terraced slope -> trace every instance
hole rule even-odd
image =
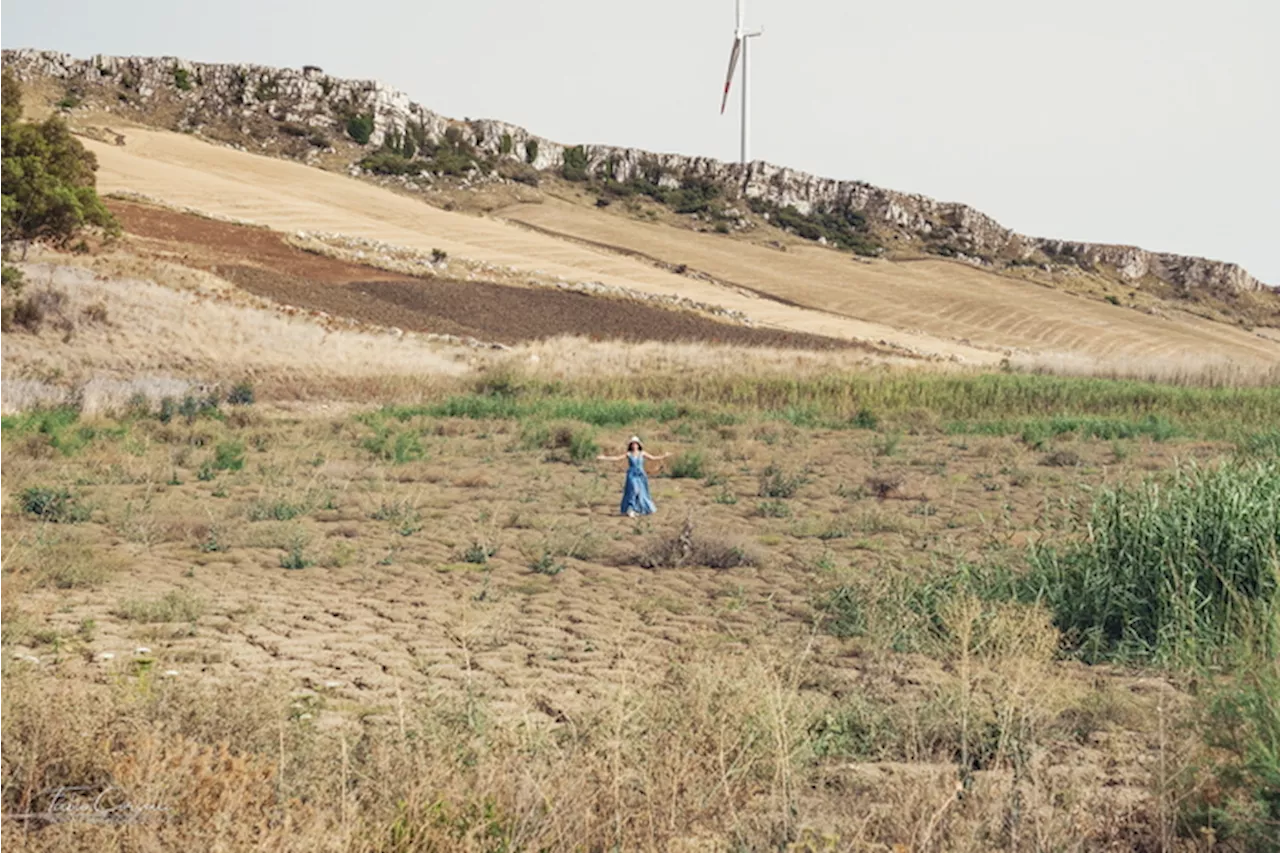
[[[1280,345],[1249,332],[1193,318],[1163,318],[1076,298],[946,261],[860,263],[822,248],[796,247],[786,253],[725,238],[637,222],[554,201],[505,210],[505,217],[543,229],[535,230],[498,219],[448,212],[364,182],[294,163],[207,144],[185,135],[145,129],[127,129],[121,146],[88,141],[100,160],[99,185],[102,191],[134,191],[212,214],[251,221],[280,230],[333,231],[495,264],[542,277],[597,281],[651,293],[676,294],[738,310],[765,325],[840,338],[888,342],[926,354],[988,364],[998,362],[1009,348],[1125,361],[1212,360],[1251,365],[1280,363]],[[685,265],[764,295],[671,272],[651,259]],[[650,257],[634,257],[606,247],[624,248]]]
[[[876,323],[950,339],[965,339],[978,346],[1082,354],[1106,360],[1188,360],[1207,357],[1275,362],[1280,356],[1274,342],[1234,327],[1186,315],[1164,318],[996,275],[964,263],[944,260],[901,262],[856,260],[845,254],[806,244],[792,244],[785,250],[600,213],[552,199],[544,204],[515,206],[502,211],[501,216],[551,232],[682,263],[721,279],[800,304]]]

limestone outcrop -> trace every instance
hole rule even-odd
[[[5,50],[3,64],[24,80],[47,78],[62,85],[71,99],[96,98],[107,108],[179,130],[225,138],[236,136],[267,148],[266,136],[301,138],[305,159],[314,159],[335,140],[351,141],[353,119],[364,146],[376,150],[389,135],[400,139],[412,131],[422,137],[439,141],[451,130],[491,162],[522,161],[541,171],[561,167],[568,145],[531,134],[527,129],[496,120],[452,120],[422,107],[402,91],[376,81],[339,79],[314,66],[290,69],[241,64],[205,64],[172,57],[94,57],[82,59],[51,51]],[[863,182],[825,178],[759,161],[744,166],[711,159],[600,145],[583,145],[588,172],[623,182],[642,176],[670,186],[691,178],[712,180],[735,194],[807,215],[816,211],[857,211],[885,245],[917,248],[978,263],[1056,263],[1104,272],[1129,283],[1154,278],[1185,294],[1208,289],[1220,294],[1266,290],[1266,286],[1237,264],[1149,251],[1129,246],[1093,244],[1023,236],[971,207],[877,187]]]

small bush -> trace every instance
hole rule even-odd
[[[42,520],[54,523],[76,523],[86,521],[90,516],[90,510],[80,504],[67,488],[35,487],[26,488],[20,495],[20,504],[23,511]]]
[[[227,403],[231,405],[252,405],[255,401],[255,393],[252,385],[249,382],[245,381],[236,384],[230,391],[227,396]]]
[[[512,152],[514,145],[512,137],[509,132],[504,132],[500,138],[499,147],[499,153],[503,156],[507,156]]]
[[[761,517],[770,518],[785,518],[791,515],[790,507],[783,501],[779,500],[770,500],[757,503],[756,513]]]
[[[525,150],[525,162],[530,165],[534,164],[537,159],[539,148],[537,139],[526,139],[524,146]]]
[[[461,553],[461,559],[468,563],[482,565],[487,564],[490,558],[496,555],[500,549],[496,546],[492,546],[485,542],[479,540],[475,540]]]
[[[196,622],[206,610],[205,601],[183,590],[173,590],[158,599],[127,599],[121,602],[114,611],[115,615],[125,620],[146,623]]]
[[[601,451],[591,428],[579,424],[567,423],[552,426],[537,421],[526,424],[521,435],[521,446],[527,448],[542,448],[552,452],[547,457],[551,460],[559,459],[577,464],[581,464],[593,460]]]
[[[540,183],[540,177],[538,171],[527,164],[509,161],[505,161],[499,165],[499,173],[505,178],[528,186],[537,187]]]
[[[245,452],[244,445],[238,441],[231,441],[218,444],[215,449],[215,454],[212,464],[215,469],[237,471],[242,470],[245,462]]]
[[[864,489],[881,500],[885,500],[895,495],[902,488],[904,481],[902,476],[894,474],[888,475],[873,475],[864,480]]]
[[[1280,663],[1273,659],[1256,661],[1210,695],[1201,725],[1207,743],[1223,757],[1216,769],[1217,784],[1211,795],[1193,797],[1184,807],[1184,820],[1192,830],[1211,829],[1214,836],[1240,850],[1274,850],[1280,839]]]
[[[280,566],[285,569],[294,570],[299,570],[307,568],[313,565],[313,561],[304,554],[302,543],[294,543],[287,552],[280,558]]]
[[[1056,451],[1045,456],[1042,460],[1042,465],[1053,467],[1077,467],[1081,465],[1082,460],[1079,454],[1073,450],[1066,449]]]
[[[364,170],[382,175],[403,176],[411,176],[420,174],[427,170],[428,164],[419,160],[412,160],[395,151],[378,151],[361,159],[358,164]]]
[[[729,569],[746,566],[755,566],[759,562],[757,556],[744,545],[732,539],[713,533],[707,534],[696,532],[692,521],[687,521],[678,536],[657,539],[649,543],[635,558],[635,563],[643,568],[680,568],[688,566],[699,566],[716,569]]]
[[[585,181],[589,177],[587,169],[588,163],[586,152],[583,146],[575,146],[565,149],[563,156],[562,175],[566,180],[577,182]]]
[[[431,259],[432,263],[437,264],[444,262],[448,259],[448,253],[442,249],[436,248],[431,249]]]
[[[850,421],[851,426],[858,429],[873,430],[877,429],[879,425],[879,419],[872,411],[866,408],[861,408]]]
[[[815,719],[809,726],[807,734],[811,749],[817,757],[862,761],[882,760],[897,753],[903,736],[892,708],[874,702],[856,693],[851,693],[837,708]]]
[[[874,445],[876,456],[889,457],[895,456],[903,435],[899,432],[894,432],[880,438]]]
[[[805,472],[790,473],[772,463],[763,470],[760,478],[759,493],[760,497],[777,498],[792,498],[800,488],[810,480]]]
[[[270,520],[277,521],[288,521],[305,514],[308,508],[303,505],[292,503],[284,500],[266,501],[259,500],[250,504],[247,514],[249,521],[253,522]]]
[[[556,576],[566,568],[565,564],[556,560],[553,554],[548,551],[543,553],[540,557],[530,562],[529,569],[535,573],[550,576]]]
[[[362,114],[349,116],[346,123],[346,131],[349,137],[360,145],[368,145],[374,128],[374,118],[372,114]]]
[[[395,430],[384,424],[375,424],[375,435],[362,440],[361,446],[379,459],[399,465],[423,459],[427,454],[421,444],[418,432],[413,429]]]
[[[670,478],[680,478],[699,479],[705,476],[705,456],[701,451],[693,450],[681,454],[675,457],[670,464],[667,473]]]
[[[190,91],[193,87],[193,81],[189,71],[183,68],[175,68],[173,73],[174,77],[174,84],[176,88],[182,91]]]

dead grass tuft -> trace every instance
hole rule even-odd
[[[752,549],[740,540],[713,532],[701,532],[689,519],[677,535],[659,537],[650,542],[634,559],[635,563],[644,568],[678,568],[696,566],[718,569],[726,569],[758,565],[759,557]]]

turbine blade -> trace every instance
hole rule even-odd
[[[741,37],[735,37],[732,49],[722,97],[721,114],[725,111],[732,81],[735,71],[741,47]]]

